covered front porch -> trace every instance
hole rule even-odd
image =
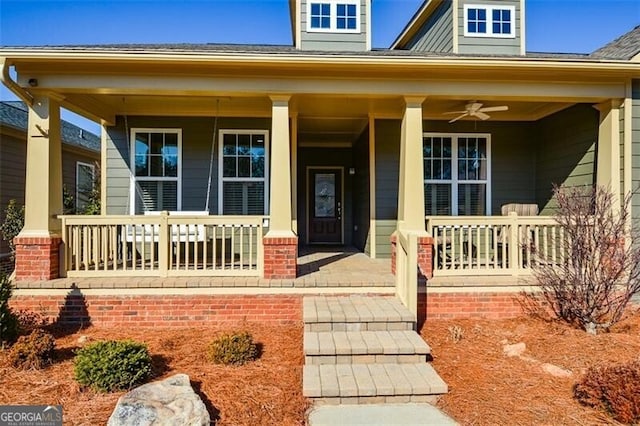
[[[631,188],[628,122],[624,119],[625,85],[606,78],[595,86],[593,78],[557,64],[557,82],[541,81],[527,65],[515,64],[512,70],[495,67],[478,82],[478,74],[457,63],[434,63],[426,77],[427,63],[391,58],[363,58],[360,64],[333,62],[330,57],[313,64],[273,58],[248,62],[241,53],[218,62],[214,56],[195,63],[166,61],[164,56],[138,58],[133,62],[114,60],[109,71],[119,78],[104,77],[101,63],[88,59],[80,64],[59,56],[56,62],[30,60],[21,62],[18,52],[13,59],[21,88],[35,82],[22,95],[30,106],[25,226],[17,241],[17,280],[31,283],[65,276],[68,280],[125,277],[202,285],[215,275],[223,282],[252,282],[259,286],[283,281],[297,287],[310,278],[298,255],[299,247],[319,243],[352,245],[372,259],[393,257],[396,291],[406,305],[416,307],[418,267],[426,277],[453,275],[521,275],[530,267],[530,254],[518,248],[531,238],[530,250],[554,250],[546,241],[559,232],[551,220],[552,199],[547,196],[553,183],[596,183],[610,186],[616,194]],[[102,122],[102,214],[98,216],[61,216],[59,113],[61,105]],[[472,118],[449,123],[447,112],[465,107],[472,99],[490,107],[508,105],[483,122]],[[502,203],[537,203],[543,216],[499,216]],[[547,165],[566,154],[579,159],[568,174]],[[566,120],[581,123],[585,116],[587,132],[578,144],[567,144],[582,126],[562,126]],[[395,252],[389,238],[395,234]],[[488,66],[475,60],[474,67]]]

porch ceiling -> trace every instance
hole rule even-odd
[[[397,96],[375,97],[371,96],[305,95],[294,95],[291,104],[292,113],[298,116],[298,139],[300,144],[352,144],[361,134],[366,127],[369,117],[397,119],[401,118],[404,110],[403,97]],[[178,96],[158,95],[128,95],[66,93],[62,104],[67,107],[71,106],[83,110],[97,110],[107,112],[111,115],[184,116],[271,117],[271,100],[266,96],[240,96],[236,95],[204,96],[182,95]],[[450,111],[464,110],[465,104],[471,101],[481,102],[486,106],[508,105],[509,111],[491,113],[491,121],[534,121],[571,106],[572,102],[553,102],[512,100],[499,97],[470,98],[461,96],[441,97],[427,97],[423,105],[423,117],[428,120],[449,120],[454,116],[443,114]],[[466,118],[462,120],[474,120],[474,118]]]

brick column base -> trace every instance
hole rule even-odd
[[[433,237],[420,237],[418,240],[418,265],[420,272],[425,278],[429,279],[433,277]]]
[[[269,237],[263,237],[264,255],[264,278],[269,279],[295,279],[297,275],[298,237],[277,238]]]
[[[59,269],[60,261],[59,257],[61,241],[61,237],[16,237],[14,240],[16,250],[15,257],[15,272],[17,281],[34,280],[51,280],[59,277]]]
[[[397,245],[397,236],[395,232],[391,235],[390,239],[391,245],[391,271],[393,275],[396,275],[396,267]]]
[[[418,266],[421,274],[428,279],[433,277],[433,237],[420,237],[418,240]],[[396,274],[397,240],[397,234],[392,234],[390,239],[391,243],[391,271],[394,276]]]

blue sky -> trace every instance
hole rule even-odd
[[[116,0],[106,1],[84,0],[0,0],[0,45],[8,46],[131,43],[227,43],[292,44],[287,0]],[[527,0],[527,50],[541,52],[589,53],[640,24],[640,0]],[[373,0],[373,47],[388,47],[421,4],[423,0]],[[0,93],[0,99],[5,100],[15,98],[3,87]],[[95,125],[88,130],[96,131]]]

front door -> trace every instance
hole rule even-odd
[[[308,202],[309,222],[309,234],[308,232],[309,243],[322,244],[342,244],[342,169],[336,168],[319,169],[311,168],[309,170],[308,190],[309,198]]]

